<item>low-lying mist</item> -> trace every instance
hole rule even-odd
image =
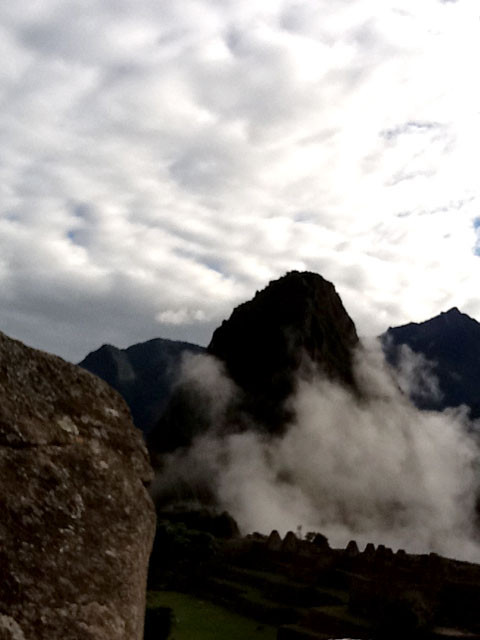
[[[420,393],[438,393],[438,386],[430,374],[429,365],[405,349],[399,378],[386,363],[378,343],[374,341],[356,350],[355,373],[360,392],[359,396],[324,377],[297,378],[296,391],[289,401],[295,417],[281,436],[271,436],[251,421],[250,428],[239,433],[226,428],[225,421],[238,392],[219,362],[209,356],[189,356],[184,362],[181,383],[191,385],[202,392],[210,417],[211,428],[195,440],[190,448],[165,457],[162,471],[157,476],[153,491],[159,496],[180,482],[211,492],[218,506],[234,516],[243,532],[280,530],[320,531],[328,537],[332,546],[344,546],[352,538],[360,544],[380,543],[414,552],[434,551],[447,556],[480,561],[480,548],[475,509],[479,486],[479,446],[465,407],[441,413],[417,410],[402,390],[415,391],[415,386],[421,384]],[[243,415],[239,421],[244,427],[249,418]]]

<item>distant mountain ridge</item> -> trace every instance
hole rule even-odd
[[[87,355],[79,365],[106,381],[123,396],[129,406],[136,426],[146,433],[151,431],[167,408],[183,356],[188,353],[195,354],[210,353],[224,362],[229,374],[245,393],[249,407],[258,418],[282,422],[285,417],[276,408],[292,390],[290,372],[299,367],[303,356],[322,364],[324,373],[350,386],[354,385],[350,360],[352,348],[359,342],[356,330],[333,286],[319,275],[306,272],[290,272],[261,291],[251,300],[238,306],[214,333],[208,349],[191,343],[157,338],[122,349],[107,344]],[[387,360],[392,366],[398,366],[401,345],[407,345],[413,352],[422,354],[432,363],[433,373],[438,379],[441,398],[411,397],[418,408],[438,410],[466,403],[474,419],[480,417],[480,323],[454,308],[426,321],[390,328],[380,337]],[[318,308],[323,308],[323,318],[318,317]]]
[[[475,418],[480,417],[480,323],[460,311],[455,307],[422,323],[412,323],[389,329],[381,337],[384,350],[388,362],[394,366],[398,366],[401,345],[407,345],[413,352],[422,354],[433,363],[433,373],[438,379],[441,398],[427,400],[413,395],[412,399],[419,408],[441,410],[447,407],[454,407],[464,404],[471,408],[471,417]]]
[[[111,345],[105,345],[87,355],[78,365],[103,379],[123,396],[129,406],[135,425],[147,434],[157,422],[170,397],[172,387],[177,377],[183,355],[187,353],[203,353],[205,348],[191,343],[158,338],[142,343],[138,343],[123,350]]]

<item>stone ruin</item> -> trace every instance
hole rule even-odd
[[[345,550],[345,557],[350,558],[354,558],[358,557],[359,553],[359,549],[357,544],[355,540],[351,540],[348,544]]]
[[[326,550],[330,549],[329,542],[328,544],[328,539],[324,535],[320,533],[316,533],[313,538],[313,543],[317,549],[321,549]]]
[[[285,553],[297,553],[299,545],[298,544],[299,541],[296,535],[290,530],[286,535],[282,542],[281,547],[281,551]]]
[[[325,567],[339,563],[344,566],[350,562],[353,569],[367,573],[390,572],[398,570],[421,574],[427,581],[433,576],[439,578],[445,576],[462,581],[480,582],[480,566],[469,563],[444,558],[435,553],[423,554],[409,554],[403,549],[399,549],[395,552],[390,548],[382,544],[376,546],[372,543],[367,543],[362,552],[355,540],[350,540],[345,549],[336,549],[329,546],[327,538],[319,533],[311,534],[305,539],[299,538],[294,532],[289,531],[282,540],[277,530],[273,530],[268,537],[257,533],[247,536],[241,546],[242,551],[248,551],[252,544],[259,548],[265,549],[271,554],[290,555],[299,559],[307,557],[315,558],[317,567]],[[295,562],[291,557],[290,562]]]
[[[282,573],[295,583],[332,585],[345,591],[348,596],[349,610],[371,621],[381,622],[383,616],[398,615],[402,610],[407,615],[425,617],[425,624],[438,620],[447,621],[452,628],[478,630],[478,635],[468,637],[480,637],[480,627],[478,623],[478,606],[480,594],[480,565],[444,558],[434,553],[426,554],[410,554],[400,548],[395,554],[392,549],[381,544],[377,547],[369,542],[361,552],[356,541],[351,540],[344,549],[330,548],[325,537],[320,534],[323,547],[316,546],[314,534],[308,534],[306,539],[300,539],[290,530],[282,540],[277,530],[268,536],[247,537],[247,545],[243,548],[245,565],[256,569],[260,566],[270,573]],[[286,626],[282,632],[282,638],[297,638],[292,627],[290,636]],[[357,634],[348,637],[362,637]]]
[[[282,547],[282,540],[277,530],[273,530],[270,535],[267,541],[267,549],[270,551],[277,552],[275,551],[280,551]]]

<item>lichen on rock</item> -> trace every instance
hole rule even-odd
[[[71,640],[141,640],[143,629],[147,565],[154,533],[154,509],[146,487],[152,478],[148,457],[140,432],[135,429],[124,401],[105,383],[89,373],[54,356],[30,348],[0,333],[0,563],[2,578],[0,582],[0,639]]]

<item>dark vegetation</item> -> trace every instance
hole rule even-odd
[[[229,638],[230,614],[256,622],[255,629],[276,628],[278,640],[297,640],[337,638],[370,638],[381,640],[400,638],[434,639],[459,637],[480,638],[480,621],[478,613],[480,566],[446,559],[436,555],[409,555],[402,551],[395,553],[381,545],[376,550],[371,544],[361,553],[352,541],[345,550],[331,549],[324,537],[311,534],[304,541],[290,533],[282,540],[276,531],[267,537],[255,533],[246,537],[216,538],[204,532],[188,530],[183,523],[167,524],[161,521],[151,564],[162,570],[151,571],[148,617],[150,630],[154,627],[155,615],[159,616],[159,627],[164,624],[163,611],[166,603],[174,604],[171,617],[176,618],[176,606],[183,610],[182,618],[207,600],[222,608],[224,618],[216,630],[218,638]],[[178,592],[189,594],[189,599],[178,602]],[[201,637],[194,634],[181,637]]]
[[[144,640],[167,640],[169,637],[172,630],[172,626],[174,619],[174,613],[172,607],[160,605],[151,598],[147,606],[145,618],[144,636]]]

